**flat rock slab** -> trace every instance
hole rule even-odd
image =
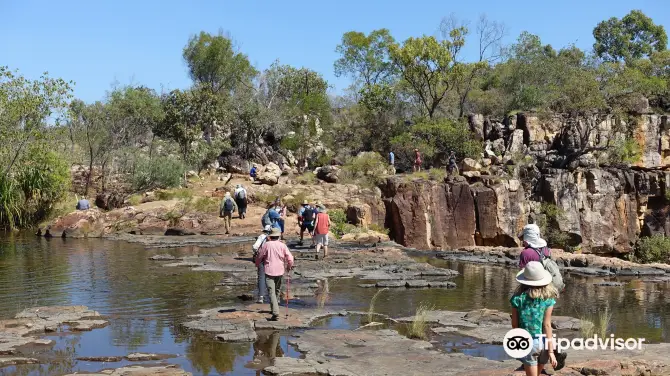
[[[121,356],[90,356],[88,357],[78,357],[75,359],[79,361],[92,362],[119,362],[125,359]]]
[[[318,319],[330,316],[349,314],[347,312],[322,310],[324,309],[299,309],[289,308],[287,318],[283,307],[280,313],[278,321],[269,321],[271,314],[268,304],[253,304],[233,306],[201,311],[199,315],[191,316],[195,319],[182,325],[188,329],[197,330],[214,334],[218,340],[231,342],[252,341],[256,339],[255,330],[271,329],[276,330],[284,330],[310,327],[311,323]]]
[[[4,367],[11,366],[29,364],[36,364],[41,363],[36,359],[32,358],[16,357],[0,357],[0,367]]]
[[[38,338],[35,334],[57,331],[60,326],[65,324],[69,325],[75,330],[89,330],[105,326],[108,322],[102,318],[98,312],[91,310],[84,306],[54,306],[50,307],[38,307],[26,309],[17,314],[14,319],[0,320],[0,354],[8,355],[15,354],[18,347],[29,345],[51,346],[55,343],[51,340]]]
[[[170,354],[165,354],[145,353],[134,353],[128,354],[125,358],[126,360],[135,362],[138,361],[150,361],[163,360],[177,357],[176,355]]]
[[[143,367],[141,366],[131,366],[109,370],[103,370],[98,373],[78,373],[66,375],[64,376],[84,376],[97,375],[120,376],[192,376],[192,374],[183,370],[176,365],[166,365],[164,366]]]
[[[407,282],[405,281],[381,281],[376,283],[376,287],[381,288],[405,288]]]
[[[455,288],[457,287],[456,283],[447,281],[429,281],[428,283],[430,288]]]
[[[175,256],[167,254],[159,254],[161,255],[156,255],[149,257],[149,260],[158,261],[171,261],[182,260],[182,258],[179,258]]]
[[[435,350],[429,342],[412,340],[392,330],[358,331],[336,330],[311,330],[300,334],[298,338],[290,342],[306,355],[304,359],[276,358],[273,365],[264,369],[264,373],[272,375],[368,375],[471,375],[473,371],[493,369],[514,369],[518,362],[514,361],[498,362],[456,353],[448,354]]]

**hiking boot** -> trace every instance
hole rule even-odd
[[[297,243],[299,246],[303,246],[303,241],[302,240]]]
[[[567,353],[563,352],[559,353],[556,353],[555,355],[557,362],[557,366],[553,369],[556,371],[560,370],[560,369],[564,368],[565,364],[565,361],[567,357]]]
[[[278,321],[278,315],[272,315],[270,319],[267,321]]]
[[[260,296],[257,301],[256,303],[261,304],[265,303],[264,302],[264,300],[263,296]]]

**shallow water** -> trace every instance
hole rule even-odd
[[[0,238],[0,317],[7,319],[26,307],[53,305],[85,305],[111,318],[109,327],[79,334],[65,333],[49,337],[57,340],[56,350],[43,355],[53,360],[49,365],[0,368],[0,375],[19,374],[61,374],[77,371],[95,371],[122,366],[127,363],[101,363],[77,361],[76,357],[126,355],[133,352],[176,354],[176,358],[165,360],[197,375],[223,374],[238,375],[260,375],[260,369],[269,364],[272,356],[301,356],[287,342],[290,337],[285,333],[260,333],[259,342],[246,344],[230,344],[215,342],[210,336],[193,334],[182,330],[180,324],[199,310],[238,302],[236,296],[251,291],[247,288],[221,288],[215,291],[215,286],[223,277],[222,273],[202,272],[162,267],[161,263],[148,260],[151,255],[167,253],[178,256],[221,252],[248,246],[239,244],[216,248],[145,249],[142,245],[94,239],[88,240],[52,239],[19,236]],[[556,309],[556,314],[585,317],[608,308],[613,315],[612,328],[617,335],[643,337],[650,341],[669,341],[670,304],[667,284],[655,284],[633,281],[623,288],[593,286],[594,279],[566,276],[569,287]],[[374,310],[395,317],[412,315],[419,303],[427,303],[438,309],[463,310],[482,308],[509,310],[508,298],[514,287],[514,271],[497,266],[476,265],[425,258],[437,266],[457,269],[462,274],[455,279],[458,289],[393,289],[379,294]],[[325,302],[326,307],[366,311],[376,290],[356,287],[363,282],[353,279],[331,279],[328,284],[330,293]],[[474,345],[469,338],[441,335],[432,338],[438,348],[494,359],[501,359],[500,346]],[[316,326],[336,329],[354,328],[361,325],[361,316],[332,317]],[[318,305],[315,298],[291,301],[294,307]]]

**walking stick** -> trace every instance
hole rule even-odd
[[[287,319],[289,315],[288,313],[288,309],[290,294],[290,268],[287,273],[287,287],[286,306],[286,317]]]

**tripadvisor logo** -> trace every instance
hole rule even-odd
[[[643,338],[615,338],[614,333],[608,337],[602,338],[596,335],[588,338],[557,338],[555,333],[552,338],[553,345],[553,349],[560,353],[564,350],[604,350],[608,349],[613,350],[642,350],[642,345],[646,340]],[[527,331],[520,328],[516,328],[507,332],[503,340],[503,347],[505,351],[510,357],[518,359],[526,357],[533,351],[534,343],[532,335]],[[545,350],[549,350],[549,345],[545,333],[537,336],[537,343],[535,351]]]

